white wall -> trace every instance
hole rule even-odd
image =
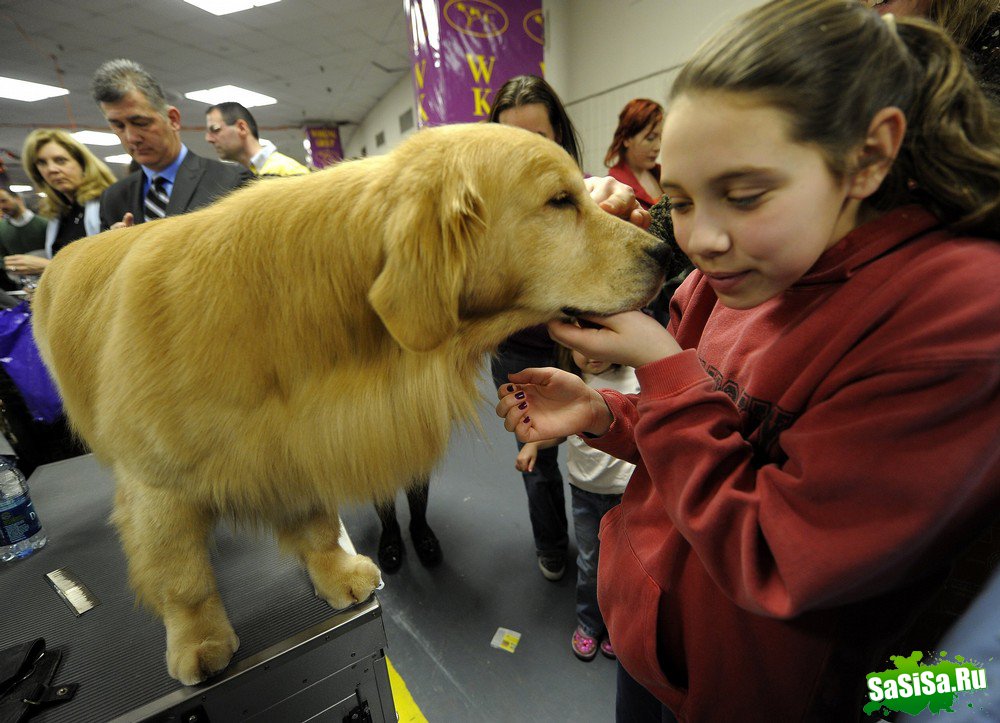
[[[570,34],[564,30],[570,26],[570,7],[574,4],[567,0],[543,0],[543,12],[545,20],[546,35],[544,50],[545,78],[560,97],[564,99],[569,97],[572,82],[571,73],[573,66]],[[560,28],[559,32],[552,33],[552,28]]]
[[[363,147],[369,155],[380,155],[387,152],[397,145],[404,138],[414,132],[416,128],[414,115],[414,127],[406,132],[400,133],[400,116],[408,110],[415,113],[415,104],[410,73],[403,73],[398,83],[387,93],[357,127],[350,126],[342,127],[342,139],[345,157],[349,159],[361,156]],[[376,145],[376,137],[379,132],[384,133],[385,143],[381,146]]]
[[[613,2],[593,0],[543,0],[547,13],[546,71],[565,78],[565,85],[555,86],[582,138],[584,149],[584,170],[595,175],[605,175],[603,157],[611,141],[620,111],[629,100],[638,97],[647,97],[664,104],[673,77],[690,54],[728,19],[758,4],[761,0],[636,0]],[[548,55],[550,48],[554,52],[550,62]]]
[[[647,97],[663,103],[674,75],[687,57],[726,20],[758,4],[758,0],[543,0],[546,24],[545,70],[547,79],[560,96],[580,134],[584,149],[584,170],[595,175],[604,175],[603,157],[612,138],[620,109],[633,97]],[[400,135],[399,116],[414,105],[410,74],[404,74],[397,85],[387,94],[357,128],[343,128],[346,157],[359,157],[364,146],[370,156],[388,152],[412,131]],[[374,136],[380,131],[385,132],[385,144],[377,148]]]

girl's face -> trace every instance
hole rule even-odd
[[[848,196],[849,180],[834,177],[818,147],[789,139],[787,114],[746,93],[710,92],[682,95],[673,102],[665,123],[663,181],[679,246],[703,273],[723,304],[736,310],[754,307],[784,291],[804,275],[823,254],[858,224],[858,201]]]
[[[35,165],[39,173],[48,184],[71,199],[75,197],[76,192],[83,180],[83,168],[63,146],[53,140],[44,145],[38,150]]]
[[[656,123],[649,125],[636,135],[624,141],[625,151],[625,161],[629,166],[643,170],[652,170],[657,163],[659,158],[663,128],[663,119]]]
[[[554,129],[549,118],[548,110],[543,103],[531,103],[521,106],[510,108],[499,113],[497,117],[500,124],[518,127],[538,134],[553,141],[557,142]]]
[[[572,356],[573,360],[577,367],[583,371],[594,375],[598,375],[611,368],[612,363],[588,358],[576,350],[572,350]]]

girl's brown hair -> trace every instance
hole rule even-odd
[[[82,205],[91,200],[98,198],[105,189],[117,180],[106,164],[95,156],[91,151],[65,131],[57,129],[38,129],[31,132],[26,139],[22,151],[22,166],[33,182],[36,188],[46,194],[39,204],[39,210],[42,215],[49,217],[58,217],[69,211],[73,202]],[[50,186],[43,178],[36,166],[39,150],[49,142],[55,142],[66,150],[80,165],[83,171],[82,181],[75,194],[75,198],[67,198],[60,192]]]
[[[582,146],[578,134],[557,94],[547,82],[539,76],[529,75],[516,76],[506,81],[497,93],[492,104],[488,122],[499,122],[499,115],[506,110],[532,104],[542,104],[546,109],[555,134],[555,142],[564,148],[582,169]]]
[[[619,121],[611,143],[604,159],[605,166],[611,167],[624,158],[625,141],[640,133],[646,128],[654,125],[664,118],[664,109],[660,104],[652,100],[644,98],[637,98],[628,102],[619,114]]]
[[[976,32],[986,24],[991,14],[1000,12],[1000,0],[931,0],[927,14],[928,18],[936,22],[944,28],[958,45],[964,48],[968,46]]]
[[[824,153],[831,171],[841,178],[855,170],[846,166],[851,151],[859,147],[876,112],[887,107],[900,107],[909,123],[900,151],[884,184],[866,203],[882,211],[912,202],[921,203],[958,231],[997,236],[1000,225],[1000,117],[967,68],[958,47],[940,27],[923,19],[883,17],[854,0],[774,0],[741,16],[701,47],[677,76],[670,98],[685,94],[721,91],[753,94],[788,114],[793,141],[816,144]]]

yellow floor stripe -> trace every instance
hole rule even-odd
[[[392,664],[388,657],[386,658],[391,688],[399,723],[429,723],[415,702],[405,683]]]

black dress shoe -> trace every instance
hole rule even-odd
[[[398,526],[394,529],[384,529],[380,537],[377,556],[381,570],[388,574],[396,573],[400,568],[402,563],[403,547],[400,530]]]
[[[429,526],[425,526],[418,528],[411,528],[410,532],[413,545],[420,562],[426,567],[433,567],[439,564],[442,560],[443,556],[439,541]]]

